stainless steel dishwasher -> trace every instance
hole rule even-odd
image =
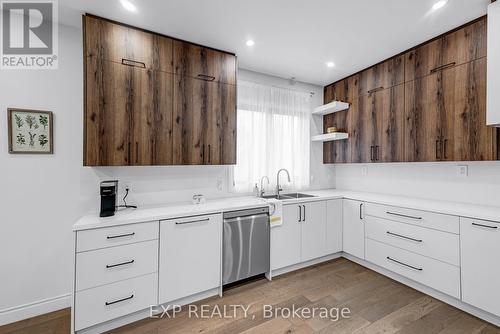
[[[269,208],[267,207],[253,209],[236,211],[224,213],[223,230],[223,271],[222,280],[223,284],[229,284],[250,277],[268,272],[270,268],[270,239]]]

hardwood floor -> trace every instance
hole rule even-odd
[[[468,334],[472,333],[487,334],[500,333],[500,329],[444,303],[345,259],[338,259],[278,277],[271,282],[261,279],[226,290],[223,299],[215,297],[193,304],[192,311],[197,306],[199,318],[190,316],[187,306],[173,318],[147,319],[116,329],[110,332],[114,334],[216,333],[274,334],[281,333],[354,333],[358,334],[391,333],[413,333]],[[42,333],[51,333],[56,334],[69,332],[69,310],[64,310],[1,327],[0,334],[23,333],[35,334]],[[273,309],[281,308],[322,308],[349,308],[350,318],[341,318],[335,322],[333,318],[309,317],[296,318],[290,317],[264,317],[263,307],[269,304],[273,305]],[[200,305],[207,305],[211,313],[217,307],[222,308],[241,304],[249,307],[246,318],[242,309],[238,309],[235,317],[230,319],[215,318],[201,320]],[[232,310],[227,313],[233,316]]]

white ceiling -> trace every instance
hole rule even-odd
[[[61,21],[67,24],[80,25],[79,14],[86,12],[98,15],[182,39],[233,52],[238,55],[239,67],[286,78],[294,77],[300,81],[321,85],[328,84],[407,49],[444,32],[485,14],[490,0],[450,0],[446,6],[436,11],[431,11],[431,7],[438,0],[129,0],[138,7],[135,13],[128,12],[120,4],[119,0],[59,0]],[[250,38],[255,41],[254,47],[247,47],[245,41]],[[337,65],[333,68],[326,68],[326,61],[332,61]]]

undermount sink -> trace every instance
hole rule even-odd
[[[304,194],[300,193],[289,193],[287,194],[280,194],[279,196],[275,195],[268,195],[262,196],[262,198],[267,199],[273,199],[284,200],[301,198],[317,197],[313,195]]]

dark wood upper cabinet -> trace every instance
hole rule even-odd
[[[126,26],[93,16],[86,15],[83,19],[84,25],[85,56],[84,161],[85,166],[135,166],[185,164],[202,165],[236,164],[236,59],[234,55],[196,45]],[[174,57],[177,63],[174,69]]]
[[[174,90],[174,120],[173,153],[174,165],[184,165],[211,164],[215,165],[236,163],[236,120],[235,116],[236,86],[217,82],[200,80],[193,78],[185,78],[176,74]]]
[[[130,66],[140,67],[173,73],[173,40],[169,38],[129,27],[96,17],[86,15],[83,17],[85,36],[86,57],[96,57]]]
[[[415,49],[408,51],[405,55],[405,81],[408,82],[447,68],[460,65],[480,58],[486,57],[486,39],[487,35],[486,23],[486,19],[481,19],[471,24],[438,38]]]
[[[236,85],[236,57],[232,55],[208,48],[181,41],[174,41],[174,66],[176,74],[208,81],[213,81]]]
[[[359,76],[360,77],[359,84],[359,95],[367,94],[392,87],[400,84],[404,82],[404,56],[397,56],[372,67],[361,72]]]

